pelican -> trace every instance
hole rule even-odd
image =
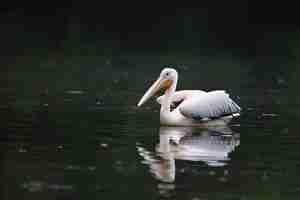
[[[160,112],[160,124],[166,126],[207,126],[226,125],[235,117],[240,116],[241,107],[235,103],[224,90],[216,90],[207,92],[200,90],[186,90],[176,91],[178,76],[178,72],[173,68],[167,68],[169,67],[163,69],[157,79],[141,98],[137,105],[139,107],[143,105],[149,99],[162,89],[166,89],[164,94],[155,100],[161,105]]]

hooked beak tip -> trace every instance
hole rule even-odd
[[[141,106],[151,97],[160,89],[162,85],[161,84],[161,78],[158,79],[158,80],[154,82],[152,86],[151,86],[140,100],[138,104],[137,103],[137,107],[140,107]]]
[[[141,107],[144,103],[144,101],[140,100],[137,105],[137,107]]]

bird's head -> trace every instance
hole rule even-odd
[[[146,92],[139,102],[138,105],[139,106],[143,105],[143,104],[162,89],[167,90],[172,87],[172,84],[173,86],[176,80],[177,82],[178,75],[176,70],[172,68],[168,68],[168,67],[162,70],[158,78],[157,79]]]

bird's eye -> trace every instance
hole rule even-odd
[[[167,71],[166,76],[169,76],[169,73]]]

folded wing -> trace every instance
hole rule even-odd
[[[213,91],[205,93],[198,94],[197,96],[193,96],[193,98],[189,98],[184,101],[179,107],[179,111],[185,116],[189,118],[198,119],[214,119],[229,115],[235,114],[240,112],[241,110],[240,106],[237,105],[229,96],[225,91],[221,90],[215,90],[217,91]]]

